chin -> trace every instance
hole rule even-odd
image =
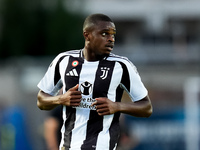
[[[100,60],[104,59],[104,58],[109,56],[111,54],[109,53],[105,53],[100,55],[99,55],[96,57]]]
[[[104,54],[104,57],[108,57],[110,54],[110,52],[108,52]]]

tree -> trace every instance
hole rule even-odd
[[[30,55],[36,56],[41,55],[53,55],[57,54],[62,51],[65,51],[71,49],[81,48],[83,45],[82,28],[83,18],[79,15],[71,14],[65,10],[60,0],[54,9],[47,9],[43,6],[41,1],[37,0],[33,1],[21,0],[2,0],[2,6],[0,11],[2,19],[2,31],[0,39],[0,57],[3,58],[11,56],[15,56]]]

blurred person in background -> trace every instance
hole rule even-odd
[[[83,33],[85,40],[85,45],[83,49],[64,52],[58,55],[53,61],[49,67],[45,75],[38,85],[39,89],[37,106],[42,110],[50,110],[60,105],[63,105],[63,125],[61,131],[62,136],[59,150],[73,150],[77,149],[86,150],[94,149],[107,150],[116,149],[120,134],[119,118],[121,113],[128,114],[137,117],[149,117],[152,112],[152,107],[151,102],[148,96],[148,92],[143,84],[135,66],[127,58],[116,55],[111,52],[114,46],[116,30],[114,22],[107,16],[103,14],[94,14],[86,17],[83,27]],[[62,83],[63,89],[63,94],[54,96],[55,87],[58,87],[58,83]],[[132,102],[126,102],[120,101],[125,90],[131,98]]]
[[[63,123],[62,114],[62,105],[60,105],[54,109],[51,110],[46,118],[44,122],[44,137],[46,144],[47,150],[58,150],[59,148],[59,144],[61,140],[61,128]],[[63,90],[63,88],[57,92],[58,95],[62,94]]]
[[[123,113],[124,114],[121,114],[120,118],[119,122],[120,120],[120,129],[121,131],[119,140],[117,148],[117,150],[132,150],[137,146],[138,146],[140,142],[139,139],[136,134],[132,131],[131,130],[133,129],[129,127],[131,126],[129,121],[131,120],[128,119],[128,115]],[[122,101],[127,103],[132,101],[127,93],[128,92],[124,92],[122,97]]]
[[[59,144],[61,140],[61,130],[60,132],[62,125],[63,120],[62,117],[62,105],[59,106],[54,109],[50,111],[47,117],[44,122],[44,136],[47,148],[47,150],[59,150]]]
[[[0,96],[0,150],[33,150],[32,145],[32,140],[30,136],[30,131],[27,125],[28,120],[27,113],[23,108],[17,105],[10,105],[6,102],[9,101],[5,98],[1,98]]]

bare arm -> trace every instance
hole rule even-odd
[[[68,90],[66,93],[60,95],[54,96],[52,96],[40,90],[38,94],[37,106],[42,110],[50,110],[57,106],[61,104],[61,105],[72,106],[78,106],[80,104],[81,98],[81,93],[82,92],[78,91],[78,83],[77,85]]]
[[[149,117],[152,113],[152,107],[151,102],[148,96],[146,96],[146,97],[136,102],[114,102],[110,100],[109,99],[104,97],[100,98],[96,98],[96,102],[95,102],[91,105],[96,105],[97,111],[99,115],[106,115],[113,114],[117,112],[119,112],[131,115],[137,117]]]
[[[150,100],[148,96],[147,96],[142,99],[138,101],[134,102],[124,103],[119,103],[121,104],[117,107],[116,107],[118,110],[119,111],[123,113],[124,113],[137,117],[149,117],[152,113],[152,106]]]

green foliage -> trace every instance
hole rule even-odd
[[[55,55],[60,52],[72,49],[78,49],[83,48],[84,40],[82,34],[82,30],[83,18],[79,15],[71,14],[64,9],[60,1],[59,0],[55,8],[51,9],[45,9],[42,4],[39,0],[30,1],[24,0],[3,0],[0,9],[0,20],[1,18],[0,26],[2,26],[0,33],[0,58],[3,58],[11,56],[31,55],[35,56],[44,55]]]

